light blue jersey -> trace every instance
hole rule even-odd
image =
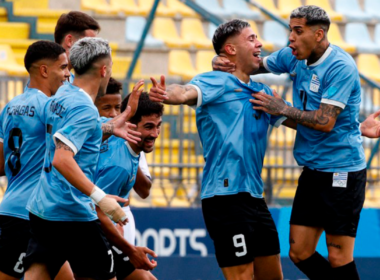
[[[73,85],[70,84],[60,87],[55,96],[50,99],[45,108],[47,132],[46,135],[46,148],[44,166],[40,180],[35,189],[28,203],[27,209],[32,213],[44,219],[54,221],[91,221],[97,219],[97,215],[90,197],[84,194],[70,184],[52,165],[55,152],[55,142],[57,138],[71,148],[75,155],[74,158],[77,163],[87,178],[93,182],[97,164],[102,135],[100,120],[98,111],[89,95],[81,89]]]
[[[102,143],[100,151],[100,155],[98,163],[97,170],[95,177],[95,184],[108,194],[116,195],[123,198],[128,198],[129,194],[135,183],[139,162],[140,156],[133,151],[128,142],[121,138],[111,136],[109,139]]]
[[[286,48],[274,53],[268,57],[264,58],[264,65],[266,69],[276,74],[289,73],[293,83],[293,106],[304,111],[318,110],[321,103],[334,105],[343,109],[337,119],[333,130],[328,133],[315,130],[298,124],[297,129],[297,134],[294,149],[294,156],[299,166],[306,166],[312,169],[329,172],[349,172],[363,170],[366,166],[365,157],[359,125],[359,114],[361,98],[360,80],[355,62],[352,57],[337,46],[331,45],[317,62],[308,66],[306,60],[300,61],[293,56],[291,48]]]
[[[262,91],[272,96],[270,88],[263,84],[250,81],[249,85],[242,82],[236,77],[227,73],[215,71],[202,74],[195,77],[189,84],[195,85],[198,91],[198,102],[196,112],[196,119],[199,135],[203,146],[205,163],[201,193],[201,199],[212,197],[216,195],[230,195],[248,191],[253,197],[263,198],[263,185],[261,174],[267,142],[267,132],[270,124],[278,126],[284,118],[275,117],[263,112],[252,109],[252,105],[249,101],[252,93]]]
[[[3,144],[3,149],[5,165],[5,171],[8,181],[8,185],[1,204],[0,205],[0,214],[19,218],[29,220],[29,213],[26,209],[27,202],[40,177],[41,171],[43,164],[43,158],[45,151],[45,137],[44,108],[48,98],[44,93],[36,89],[26,87],[24,93],[17,96],[8,103],[3,110],[0,116],[0,137]]]

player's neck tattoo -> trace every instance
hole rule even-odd
[[[114,124],[112,123],[106,123],[102,124],[101,128],[104,135],[113,135],[114,131]]]

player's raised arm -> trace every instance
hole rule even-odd
[[[251,95],[256,99],[251,101],[255,105],[253,108],[256,110],[261,110],[270,114],[275,115],[282,115],[286,117],[295,121],[295,122],[314,129],[325,132],[330,132],[333,128],[335,124],[337,118],[343,109],[337,106],[323,103],[321,103],[319,110],[307,111],[303,111],[293,107],[287,105],[281,97],[277,96],[276,97],[265,94],[261,92],[258,92]]]
[[[213,58],[212,63],[212,67],[214,71],[220,71],[224,72],[233,73],[235,70],[236,72],[236,65],[227,58],[225,57],[221,54],[222,55],[217,55]],[[269,73],[269,71],[265,68],[263,64],[263,59],[260,63],[260,67],[255,74]]]
[[[104,141],[113,135],[124,139],[131,142],[136,143],[141,140],[140,137],[141,134],[133,129],[137,126],[128,122],[135,114],[138,107],[138,102],[141,94],[143,90],[142,86],[144,85],[144,80],[140,80],[134,87],[129,100],[127,109],[122,113],[106,123],[102,124],[102,128],[103,134],[102,141]]]
[[[150,89],[149,94],[151,100],[157,102],[162,102],[166,104],[170,104],[175,105],[185,104],[190,106],[197,105],[198,93],[195,87],[190,85],[183,85],[173,84],[166,87],[165,82],[165,77],[161,76],[160,84],[159,85],[155,79],[151,77],[151,80],[154,86]]]

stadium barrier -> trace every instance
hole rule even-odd
[[[159,279],[172,280],[220,280],[224,279],[215,259],[213,243],[207,233],[200,208],[133,208],[132,211],[135,218],[137,230],[136,243],[141,246],[147,246],[155,251],[159,257],[157,258],[158,266],[152,273]],[[380,209],[363,209],[361,216],[355,248],[355,258],[362,280],[369,280],[378,279],[380,272],[380,268],[378,264],[380,260]],[[304,280],[308,279],[292,263],[288,257],[289,246],[288,242],[291,207],[283,207],[281,208],[270,208],[271,212],[279,233],[282,263],[285,280]],[[323,256],[327,258],[327,250],[325,242],[325,235],[323,234],[317,249]]]

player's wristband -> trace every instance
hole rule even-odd
[[[95,185],[92,191],[90,196],[93,201],[97,204],[106,196],[106,193],[98,187]]]

